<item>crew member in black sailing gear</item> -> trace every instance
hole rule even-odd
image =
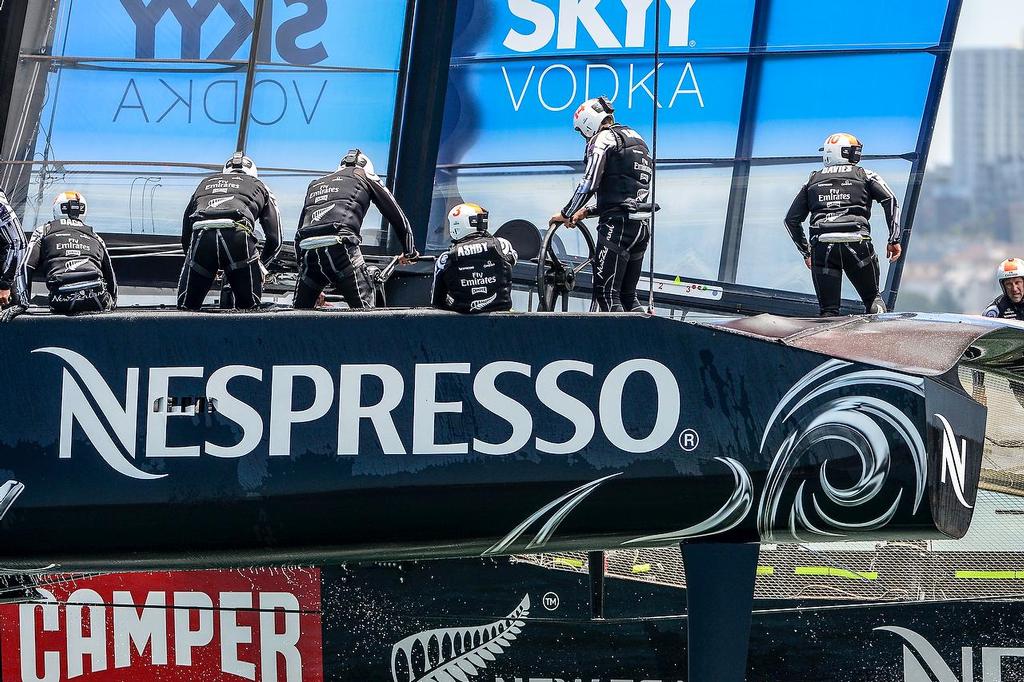
[[[596,262],[594,266],[594,299],[602,311],[644,311],[635,292],[641,275],[643,259],[650,241],[650,221],[655,207],[649,202],[653,170],[653,164],[647,144],[635,130],[614,121],[612,105],[605,97],[585,101],[574,113],[574,128],[587,140],[584,175],[567,205],[550,219],[549,224],[563,223],[570,227],[589,216],[599,216]],[[588,208],[587,203],[596,195],[596,204]]]
[[[863,146],[855,136],[844,133],[837,133],[827,138],[822,148],[824,167],[813,172],[794,200],[784,221],[790,235],[811,271],[821,316],[837,316],[840,312],[842,276],[844,271],[861,298],[867,313],[882,313],[887,310],[879,294],[879,263],[871,240],[870,225],[872,202],[879,202],[883,206],[888,227],[887,258],[894,263],[901,255],[901,239],[900,212],[896,196],[878,173],[859,167]],[[810,241],[804,232],[802,223],[810,214]]]
[[[299,270],[293,306],[300,309],[310,309],[316,306],[324,289],[332,284],[351,308],[374,308],[374,291],[360,247],[362,222],[372,202],[397,233],[403,250],[399,263],[407,264],[419,257],[408,220],[392,194],[375,171],[371,160],[357,148],[348,152],[335,172],[316,180],[309,185],[295,238],[295,247]]]
[[[19,267],[25,247],[25,239],[23,230],[17,215],[11,206],[5,194],[0,190],[0,308],[13,303],[22,303],[21,298],[24,286],[19,275]],[[23,301],[26,306],[28,301]]]
[[[30,239],[22,264],[21,276],[25,284],[23,305],[27,305],[30,296],[32,276],[36,270],[44,271],[49,292],[49,305],[52,312],[68,315],[101,312],[114,309],[117,298],[117,285],[109,254],[103,241],[90,226],[83,222],[87,209],[87,202],[79,192],[71,191],[58,194],[53,204],[54,219],[37,228]]]
[[[1002,292],[983,312],[983,316],[1011,320],[1024,320],[1024,260],[1012,257],[1002,261],[998,267],[996,276]],[[972,395],[977,401],[987,405],[987,398],[985,389],[984,374],[979,371],[972,371]],[[1019,403],[1024,407],[1024,386],[1021,382],[1009,380],[1009,388]]]
[[[281,249],[281,228],[278,207],[274,196],[258,177],[258,171],[251,158],[237,152],[225,164],[222,172],[207,177],[199,184],[183,216],[181,240],[186,259],[179,281],[177,304],[182,309],[199,310],[218,272],[222,270],[233,293],[235,309],[251,309],[260,306],[264,279],[269,265]]]
[[[501,237],[494,237],[488,231],[488,211],[477,204],[465,203],[453,208],[448,214],[449,232],[452,242],[450,249],[439,256],[435,264],[432,298],[432,307],[463,313],[471,313],[512,310],[512,270],[519,257],[509,241]]]

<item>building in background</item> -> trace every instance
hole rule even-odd
[[[948,166],[929,166],[916,221],[913,253],[906,269],[899,300],[900,310],[978,313],[999,293],[993,275],[997,263],[1007,257],[1024,255],[1024,49],[1011,47],[955,49],[951,62],[950,81],[946,91],[952,106],[952,163]]]
[[[952,63],[954,77],[952,90],[954,175],[959,190],[977,194],[978,185],[990,181],[994,173],[998,175],[1001,164],[1020,160],[1024,155],[1024,50],[1014,48],[961,49],[954,53]]]

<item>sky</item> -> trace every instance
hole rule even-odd
[[[1021,47],[1024,42],[1024,0],[964,0],[953,49],[984,47]],[[950,163],[952,156],[951,78],[955,78],[955,74],[950,73],[938,118],[929,163],[945,165]]]

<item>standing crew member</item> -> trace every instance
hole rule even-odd
[[[837,316],[840,312],[842,277],[844,271],[861,298],[867,313],[886,313],[885,306],[879,294],[879,263],[871,240],[870,225],[872,202],[876,201],[883,206],[889,231],[886,253],[891,263],[901,256],[901,239],[900,212],[896,197],[881,176],[858,165],[862,157],[863,145],[851,134],[839,133],[827,138],[822,148],[824,168],[813,172],[794,200],[785,219],[790,235],[811,271],[821,316]],[[801,223],[810,215],[810,242],[805,234]]]
[[[512,270],[519,256],[507,239],[492,236],[488,231],[488,211],[477,204],[464,203],[453,208],[448,215],[449,231],[452,242],[450,249],[439,256],[435,264],[432,297],[432,307],[463,313],[470,313],[512,310]]]
[[[281,249],[281,231],[279,211],[274,196],[258,177],[258,171],[251,158],[236,152],[225,164],[222,172],[207,177],[200,183],[184,213],[181,240],[186,259],[179,282],[177,304],[182,309],[199,310],[218,272],[222,270],[233,293],[235,309],[252,309],[260,305],[266,269]],[[258,247],[261,235],[264,239],[262,250]],[[257,221],[262,229],[262,236],[257,230]]]
[[[299,263],[299,273],[293,304],[295,308],[310,309],[316,305],[324,289],[331,284],[336,288],[351,308],[374,308],[374,291],[360,247],[362,222],[372,202],[398,234],[403,252],[399,262],[406,264],[419,257],[408,220],[392,194],[377,175],[369,158],[357,148],[348,152],[335,172],[316,180],[309,185],[295,238],[296,255]]]
[[[571,227],[589,216],[599,216],[596,262],[594,266],[594,294],[596,302],[602,311],[644,311],[635,292],[641,275],[644,256],[650,241],[650,221],[654,207],[649,202],[653,165],[647,144],[635,130],[614,122],[612,104],[604,96],[584,102],[574,113],[574,128],[587,140],[584,175],[567,205],[550,219],[549,224],[563,223]],[[596,195],[596,205],[587,208],[587,203]]]
[[[13,302],[27,304],[27,301],[20,301],[23,291],[23,284],[20,280],[19,272],[19,265],[22,258],[25,246],[24,232],[17,215],[11,206],[5,194],[0,190],[0,308],[5,306]]]
[[[34,271],[41,270],[45,273],[51,312],[68,315],[111,310],[116,306],[117,285],[109,254],[103,241],[92,228],[81,220],[87,214],[87,202],[80,193],[72,191],[59,194],[53,202],[53,220],[37,228],[30,239],[23,261],[22,276],[26,285],[23,305],[27,305]]]

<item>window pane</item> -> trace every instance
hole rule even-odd
[[[655,219],[655,272],[684,278],[717,279],[732,175],[732,167],[687,167],[675,166],[659,166],[657,176],[656,201],[661,207]]]
[[[88,222],[101,232],[174,235],[168,242],[177,244],[181,229],[182,214],[200,179],[210,171],[203,168],[175,166],[129,166],[102,163],[36,167],[27,175],[28,188],[23,215],[24,226],[27,231],[52,219],[52,200],[57,193],[72,188],[82,192],[89,204]]]
[[[883,55],[840,55],[820,57],[785,57],[769,58],[765,61],[753,154],[758,157],[793,156],[813,156],[830,133],[843,131],[855,134],[864,142],[866,154],[895,155],[915,151],[922,117],[935,59],[929,54],[887,54]],[[834,74],[843,74],[840,90],[832,80]]]
[[[790,238],[783,221],[792,201],[812,170],[820,168],[820,164],[754,167],[751,171],[739,260],[737,283],[814,294],[810,274]],[[911,164],[901,160],[870,161],[865,165],[882,176],[902,203],[906,194]],[[884,287],[889,264],[883,255],[888,233],[882,208],[875,204],[871,223],[876,252],[880,255],[881,283]],[[856,293],[844,278],[843,297],[857,299]]]
[[[653,60],[616,59],[594,64],[579,59],[558,61],[463,64],[452,67],[446,115],[439,162],[443,164],[502,163],[523,161],[564,161],[582,158],[584,144],[571,125],[575,107],[587,97],[605,94],[614,100],[617,120],[636,129],[649,144],[653,144],[654,83]],[[664,57],[659,75],[659,158],[729,158],[734,154],[745,72],[744,59],[690,59]]]
[[[399,66],[407,0],[375,0],[368,2],[353,0],[332,0],[328,2],[297,2],[293,0],[273,0],[273,14],[263,22],[272,26],[268,39],[261,41],[259,61],[303,66],[334,67],[353,67],[397,71]]]
[[[525,220],[542,230],[546,229],[549,217],[563,207],[571,196],[580,175],[567,166],[546,168],[530,167],[495,168],[483,170],[453,169],[441,174],[435,188],[435,204],[428,234],[428,247],[433,248],[447,248],[449,244],[446,222],[447,211],[455,205],[465,201],[479,204],[488,209],[490,229],[492,233],[511,220]],[[561,230],[560,234],[567,251],[573,255],[586,254],[585,242],[572,230]]]
[[[731,168],[671,165],[658,167],[656,200],[662,207],[656,218],[656,271],[686,278],[717,279],[718,269],[732,172]],[[447,209],[462,201],[478,202],[489,210],[492,233],[510,220],[527,220],[540,230],[546,230],[548,218],[565,205],[580,178],[580,174],[566,167],[455,170],[434,188],[437,204],[431,224],[432,230],[428,242],[431,248],[448,248],[448,239],[444,224]],[[559,230],[566,252],[572,255],[586,255],[586,245],[577,230]],[[597,227],[597,218],[586,221],[592,232]]]
[[[603,57],[626,53],[654,54],[654,26],[659,10],[655,2],[602,2],[588,8],[586,3],[568,3],[558,0],[524,0],[512,1],[475,0],[460,2],[453,58],[528,55],[533,57],[554,56],[576,53],[600,53]],[[748,50],[754,0],[718,0],[712,1],[660,0],[661,50],[696,54],[709,51]]]
[[[861,47],[928,48],[939,43],[949,0],[831,0],[828,5],[828,18],[837,17],[842,19],[832,22],[815,11],[809,10],[806,0],[772,0],[767,42],[770,49],[807,48],[834,50]]]
[[[86,62],[61,68],[48,79],[49,99],[42,108],[36,148],[37,157],[61,160],[118,160],[164,162],[221,162],[234,151],[245,77],[239,67],[198,64],[183,66],[179,63],[104,62],[100,64]]]
[[[61,2],[59,27],[55,44],[55,54],[125,59],[198,60],[248,60],[253,24],[254,0],[241,0],[231,3],[229,12],[222,3],[183,2],[179,3],[108,0]]]
[[[252,113],[247,150],[259,166],[332,171],[348,149],[359,148],[368,154],[379,173],[386,174],[390,147],[398,76],[397,72],[373,73],[344,73],[297,69],[293,67],[261,66],[258,70],[253,93]]]

